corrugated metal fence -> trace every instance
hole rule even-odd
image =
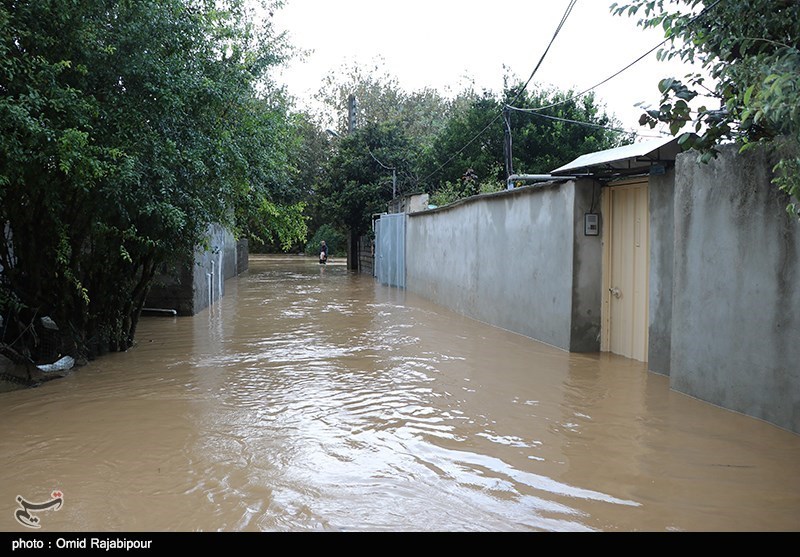
[[[375,261],[376,277],[382,284],[401,288],[405,288],[405,243],[406,213],[382,215],[375,223],[375,234],[376,240]]]

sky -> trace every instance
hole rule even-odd
[[[284,7],[274,12],[273,23],[278,31],[286,31],[290,42],[296,47],[310,51],[308,56],[290,63],[277,77],[302,104],[316,92],[325,76],[353,63],[366,65],[378,61],[408,92],[430,87],[448,95],[463,89],[468,82],[474,82],[477,89],[502,90],[504,66],[519,79],[526,81],[544,54],[569,4],[569,0],[405,0],[392,2],[373,0],[287,0]],[[663,35],[657,30],[645,30],[637,25],[637,17],[615,16],[608,10],[613,0],[578,0],[530,83],[545,87],[582,91],[602,82],[663,41]],[[676,62],[658,61],[653,53],[595,90],[596,99],[627,128],[652,136],[656,133],[637,124],[643,109],[634,106],[641,101],[657,107],[660,97],[656,84],[664,77],[680,77],[699,69]]]

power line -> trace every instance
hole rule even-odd
[[[575,99],[579,98],[616,77],[628,69],[648,56],[668,42],[675,39],[672,37],[668,37],[624,67],[605,79],[577,94],[552,104],[532,109],[526,109],[526,111],[535,112],[560,105]],[[706,14],[715,7],[722,0],[718,0],[706,8],[686,23],[687,26],[691,24]]]
[[[615,73],[591,87],[575,95],[555,103],[533,109],[518,109],[523,111],[535,113],[541,110],[554,107],[579,98],[616,77],[651,54],[673,38],[671,37],[664,40]],[[577,0],[571,0],[547,48],[534,69],[526,83],[513,99],[512,103],[516,101],[531,81],[546,54],[574,6]],[[442,169],[476,140],[504,114],[501,110],[488,124],[460,149],[432,172],[422,179],[427,180]],[[718,5],[721,0],[717,0],[712,4],[705,8],[698,14],[686,23],[690,25],[705,15]]]
[[[549,43],[529,77],[528,79],[520,90],[515,96],[509,104],[513,104],[522,94],[532,80],[542,63],[545,57],[549,51],[557,36],[560,32],[564,24],[571,13],[578,0],[571,0],[565,11]]]
[[[394,169],[396,168],[387,166],[377,159],[370,149],[368,149],[368,151],[370,155],[379,165],[385,169],[390,170],[396,170]]]
[[[397,185],[396,168],[394,167],[390,167],[384,164],[379,160],[375,156],[369,148],[367,150],[372,158],[382,167],[387,170],[392,170],[392,190],[393,200],[396,196]]]
[[[646,57],[659,48],[671,39],[668,38],[655,46],[624,67],[602,81],[576,94],[561,101],[544,106],[531,109],[523,109],[527,112],[535,112],[549,108],[551,108],[579,98],[616,77]]]
[[[568,5],[549,43],[527,81],[519,91],[512,101],[512,103],[516,101],[523,92],[533,78],[536,72],[542,63],[549,50],[571,12],[578,0],[570,0]],[[452,161],[456,156],[460,154],[470,145],[482,135],[503,115],[500,111],[486,126],[471,139],[466,144],[432,172],[423,178],[422,181],[426,181]]]
[[[505,105],[506,108],[512,110],[529,114],[545,119],[596,128],[623,133],[638,133],[634,130],[617,128],[594,123],[546,115],[532,110],[509,105]],[[643,134],[637,134],[645,137]]]

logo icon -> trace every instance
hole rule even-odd
[[[58,511],[63,506],[63,493],[59,490],[54,490],[51,494],[51,499],[45,502],[39,503],[31,503],[19,495],[15,498],[21,508],[17,509],[14,514],[16,520],[25,527],[37,529],[41,527],[39,517],[32,514],[48,510]]]

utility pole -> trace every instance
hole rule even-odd
[[[512,139],[509,114],[509,110],[506,105],[503,109],[504,133],[504,146],[505,168],[507,178],[513,175],[512,143]]]
[[[357,126],[357,101],[355,95],[351,94],[348,99],[348,132],[353,133]]]

